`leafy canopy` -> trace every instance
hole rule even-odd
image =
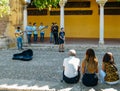
[[[9,0],[0,0],[0,17],[3,17],[3,15],[6,15],[10,13],[10,11]]]
[[[33,0],[32,3],[34,5],[38,8],[40,9],[49,8],[49,10],[53,7],[57,7],[59,3],[60,0]]]

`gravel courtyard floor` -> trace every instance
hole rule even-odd
[[[120,74],[120,49],[119,45],[108,45],[102,46],[85,44],[86,45],[82,45],[77,44],[77,45],[72,44],[74,45],[67,44],[69,45],[65,45],[65,52],[58,52],[58,45],[47,44],[32,44],[31,46],[25,47],[24,48],[25,50],[30,48],[31,49],[33,50],[33,58],[31,61],[27,61],[13,60],[12,59],[13,54],[23,52],[21,51],[20,51],[15,48],[5,49],[1,49],[0,52],[0,91],[44,91],[68,91],[120,91],[120,83],[112,86],[112,85],[103,84],[99,83],[97,86],[93,87],[87,87],[82,84],[81,81],[79,83],[75,84],[67,84],[63,82],[61,82],[62,76],[62,67],[63,59],[66,57],[68,57],[68,50],[71,49],[75,49],[77,52],[77,57],[80,58],[81,62],[84,57],[85,53],[88,48],[93,48],[99,61],[99,69],[101,68],[101,64],[103,55],[107,52],[109,51],[113,53],[117,67],[118,67],[119,72]]]

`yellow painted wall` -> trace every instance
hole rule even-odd
[[[92,15],[65,15],[65,27],[66,37],[75,38],[99,38],[99,18],[98,9],[98,5],[95,0],[91,0],[91,7],[89,8],[77,8],[73,10],[93,10],[93,11]],[[105,23],[104,28],[104,35],[105,33],[104,37],[107,38],[120,38],[120,25],[119,23],[120,19],[120,15],[105,15],[104,19]],[[44,25],[48,25],[50,26],[53,21],[54,22],[57,22],[59,26],[60,24],[60,16],[56,15],[58,16],[50,16],[49,14],[45,16],[28,16],[28,22],[33,22],[31,23],[36,22],[38,27],[41,21],[42,23],[43,21]],[[45,37],[49,37],[50,29],[50,27],[47,29],[46,28]],[[67,10],[72,10],[72,8],[68,9],[64,8]]]
[[[105,38],[120,38],[120,15],[116,16],[105,16],[105,33],[104,31],[105,35]]]
[[[45,28],[45,37],[49,37],[50,35],[50,30],[52,21],[53,22],[57,22],[58,26],[59,25],[59,21],[60,17],[59,16],[55,17],[51,16],[28,16],[28,22],[32,22],[32,25],[35,21],[37,25],[37,27],[39,27],[41,22],[43,22],[44,25],[48,25],[49,26],[46,30]],[[37,35],[40,36],[40,33]]]

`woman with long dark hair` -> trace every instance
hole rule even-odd
[[[98,84],[98,77],[96,73],[98,73],[98,60],[95,55],[95,53],[93,49],[88,49],[86,52],[86,54],[84,60],[82,62],[82,73],[83,75],[82,79],[82,83],[86,86],[94,86]]]
[[[114,58],[111,52],[107,52],[107,54],[106,52],[103,58],[102,66],[102,70],[100,70],[100,75],[102,84],[104,82],[110,84],[117,84],[119,81],[119,76],[117,68],[114,61]]]

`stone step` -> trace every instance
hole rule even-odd
[[[119,91],[119,86],[120,84],[114,85],[113,86],[105,84],[104,82],[104,84],[98,83],[98,85],[93,87],[87,87],[83,85],[81,81],[79,83],[75,84],[67,84],[64,82],[60,82],[44,81],[29,80],[21,79],[13,79],[3,78],[5,79],[0,79],[0,91]]]
[[[103,45],[89,44],[66,44],[64,45],[65,49],[71,49],[75,48],[73,49],[84,48],[95,48],[100,49],[103,48],[101,49],[112,48],[120,48],[120,46],[118,45],[113,45],[115,44],[111,45]],[[59,45],[49,44],[32,44],[30,45],[24,45],[25,48],[35,48],[33,49],[42,48],[48,48],[53,49],[51,48],[58,49],[59,47]]]
[[[54,82],[42,81],[29,80],[19,79],[0,79],[0,91],[42,91],[40,90],[45,91],[55,91],[55,88],[51,88],[58,84],[59,83]]]

